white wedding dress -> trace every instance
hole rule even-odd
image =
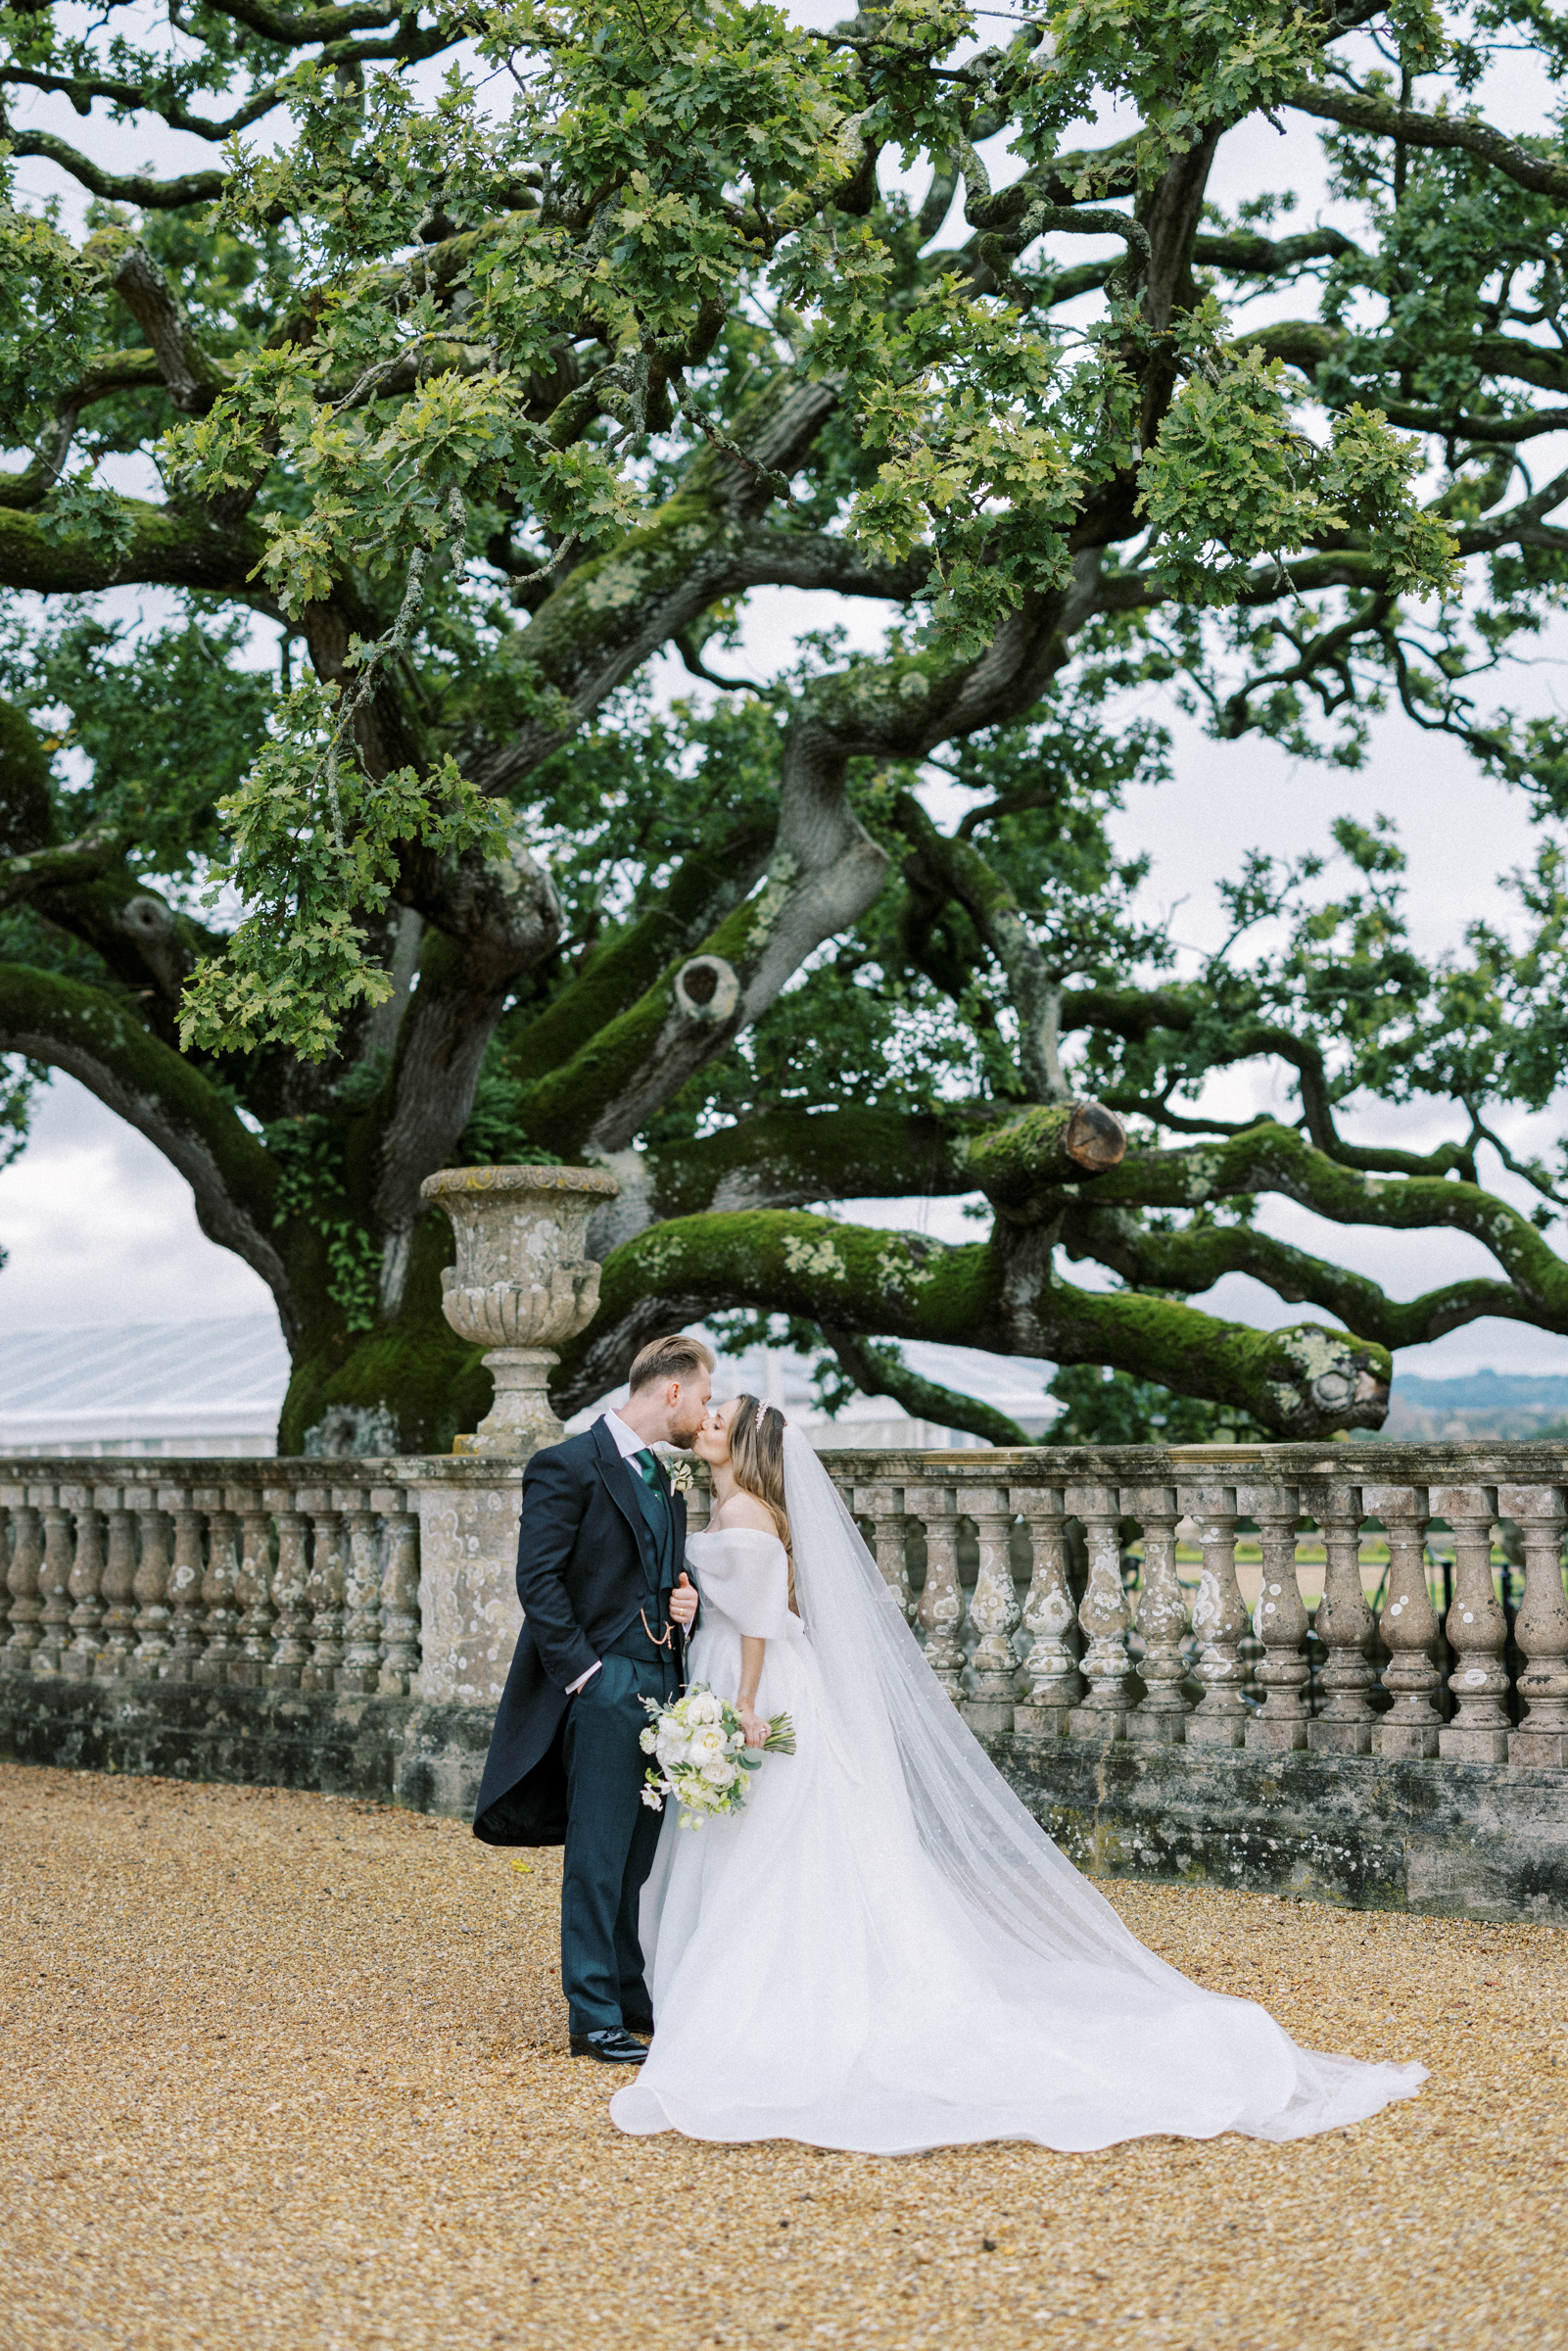
[[[1153,2133],[1205,2138],[1227,2130],[1278,2141],[1354,2123],[1417,2089],[1425,2069],[1304,2051],[1255,2003],[1200,1990],[1142,1946],[1009,1791],[938,1685],[815,1454],[792,1430],[785,1437],[786,1486],[801,1617],[788,1611],[786,1555],[775,1537],[745,1529],[697,1535],[687,1550],[703,1601],[689,1675],[732,1699],[739,1683],[741,1634],[767,1639],[757,1711],[792,1715],[798,1751],[764,1756],[739,1813],[683,1829],[670,1805],[640,1917],[657,2028],[646,2062],[609,2107],[620,2129],[733,2142],[774,2137],[886,2155],[1006,2137],[1079,2151]]]

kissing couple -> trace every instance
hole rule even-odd
[[[525,1615],[480,1788],[474,1833],[495,1846],[564,1845],[560,1954],[572,2051],[627,2069],[609,2111],[622,2131],[736,2142],[774,2137],[883,2155],[1009,2137],[1076,2152],[1150,2134],[1207,2138],[1228,2130],[1274,2142],[1346,2127],[1417,2090],[1425,2069],[1304,2050],[1257,2003],[1198,1988],[1141,1944],[1010,1790],[944,1693],[822,1463],[776,1408],[748,1394],[712,1404],[713,1354],[683,1334],[651,1341],[632,1363],[628,1402],[526,1464],[516,1578]],[[753,1747],[775,1713],[790,1715],[797,1745],[751,1775],[743,1807],[683,1832],[676,1803],[643,1805],[645,1699],[668,1704],[689,1681],[732,1701]],[[711,1474],[714,1509],[706,1531],[687,1537],[685,1500],[656,1449],[689,1446]]]

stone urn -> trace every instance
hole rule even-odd
[[[600,1267],[585,1257],[586,1226],[594,1211],[620,1188],[613,1177],[599,1170],[570,1167],[501,1166],[439,1171],[424,1179],[420,1195],[446,1212],[455,1231],[456,1263],[443,1271],[443,1308],[449,1323],[463,1339],[489,1348],[484,1360],[495,1380],[495,1404],[474,1436],[457,1438],[453,1451],[525,1459],[539,1448],[559,1442],[564,1432],[547,1400],[546,1378],[558,1359],[555,1349],[585,1329],[597,1308]]]

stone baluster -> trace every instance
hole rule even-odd
[[[222,1685],[228,1680],[231,1663],[239,1658],[237,1586],[239,1572],[236,1515],[227,1506],[225,1489],[198,1489],[196,1499],[207,1516],[208,1558],[201,1588],[204,1608],[205,1648],[194,1665],[192,1678],[198,1682]]]
[[[1322,1706],[1307,1726],[1307,1747],[1311,1751],[1369,1754],[1374,1716],[1367,1696],[1375,1677],[1366,1655],[1374,1623],[1362,1587],[1359,1558],[1359,1525],[1363,1513],[1359,1488],[1331,1481],[1317,1481],[1302,1486],[1301,1501],[1318,1527],[1325,1549],[1324,1590],[1316,1614],[1316,1631],[1327,1655],[1321,1670]]]
[[[265,1667],[271,1656],[273,1612],[271,1600],[270,1516],[261,1489],[248,1486],[227,1491],[226,1507],[240,1517],[241,1555],[234,1594],[240,1613],[236,1631],[240,1653],[228,1665],[228,1681],[235,1686],[258,1688],[263,1685]]]
[[[907,1522],[902,1492],[889,1485],[878,1484],[854,1489],[854,1513],[869,1520],[873,1531],[872,1546],[878,1569],[908,1622],[914,1604],[907,1571],[906,1549]]]
[[[379,1688],[381,1654],[382,1571],[380,1526],[368,1488],[340,1489],[334,1497],[344,1513],[344,1552],[346,1563],[343,1662],[335,1675],[336,1689],[366,1694]]]
[[[382,1656],[378,1684],[380,1691],[407,1695],[419,1665],[419,1565],[417,1518],[406,1509],[403,1490],[378,1488],[372,1491],[371,1504],[383,1516],[386,1527],[387,1554],[383,1587]],[[693,1486],[690,1500],[706,1490]]]
[[[140,1549],[133,1589],[138,1606],[135,1621],[137,1643],[130,1661],[131,1677],[143,1680],[161,1679],[169,1655],[167,1590],[171,1570],[168,1515],[154,1496],[138,1494],[136,1503],[140,1512]]]
[[[962,1641],[965,1607],[957,1567],[958,1521],[952,1493],[942,1488],[925,1488],[915,1494],[912,1504],[925,1528],[927,1559],[926,1577],[918,1611],[918,1622],[925,1635],[927,1660],[942,1686],[957,1701],[965,1659]]]
[[[74,1518],[74,1539],[70,1580],[71,1640],[61,1655],[61,1673],[68,1678],[89,1680],[93,1677],[101,1646],[99,1631],[103,1610],[101,1588],[104,1566],[102,1529],[93,1487],[62,1489],[62,1495],[70,1497]]]
[[[298,1688],[310,1654],[309,1642],[310,1616],[307,1602],[309,1578],[309,1519],[300,1506],[305,1498],[286,1487],[264,1491],[265,1506],[275,1514],[278,1536],[278,1558],[272,1580],[272,1596],[276,1610],[271,1656],[263,1669],[263,1686],[270,1688]]]
[[[1014,1729],[1016,1655],[1013,1637],[1022,1617],[1014,1583],[1011,1559],[1013,1513],[1008,1489],[978,1486],[966,1495],[976,1530],[979,1558],[975,1588],[970,1607],[970,1622],[978,1639],[970,1659],[971,1692],[960,1703],[968,1725],[979,1735],[997,1735]]]
[[[309,1514],[312,1528],[311,1562],[306,1595],[310,1607],[310,1651],[300,1676],[300,1688],[331,1692],[343,1662],[343,1605],[346,1581],[344,1566],[342,1522],[331,1488],[311,1488],[297,1498]]]
[[[1384,1520],[1390,1553],[1386,1602],[1378,1626],[1392,1657],[1383,1674],[1383,1685],[1395,1703],[1374,1726],[1372,1751],[1388,1758],[1420,1759],[1437,1757],[1440,1721],[1433,1701],[1440,1679],[1430,1656],[1439,1631],[1426,1580],[1424,1547],[1429,1509],[1425,1488],[1366,1486],[1362,1498],[1369,1511]]]
[[[1086,1533],[1089,1566],[1087,1588],[1078,1611],[1078,1621],[1088,1640],[1080,1667],[1090,1687],[1084,1699],[1069,1714],[1069,1733],[1071,1737],[1110,1740],[1122,1739],[1132,1702],[1126,1636],[1132,1617],[1122,1580],[1119,1533],[1119,1495],[1111,1487],[1085,1485],[1066,1489],[1067,1511],[1082,1520]]]
[[[32,1658],[32,1671],[36,1676],[53,1678],[61,1674],[63,1655],[69,1646],[71,1611],[71,1577],[74,1556],[74,1514],[63,1500],[60,1488],[51,1485],[37,1488],[43,1524],[43,1557],[39,1574],[40,1613],[38,1621],[40,1638]]]
[[[43,1559],[41,1518],[24,1486],[6,1489],[13,1524],[13,1544],[7,1575],[7,1588],[11,1599],[10,1631],[4,1657],[6,1669],[15,1673],[30,1673],[33,1654],[39,1645],[41,1607],[38,1585]]]
[[[1183,1744],[1189,1708],[1181,1688],[1186,1669],[1184,1652],[1188,1623],[1186,1601],[1176,1572],[1174,1540],[1181,1513],[1175,1490],[1166,1488],[1126,1489],[1121,1496],[1122,1511],[1142,1523],[1144,1543],[1143,1587],[1135,1623],[1145,1651],[1139,1669],[1147,1694],[1127,1718],[1127,1738],[1157,1744]]]
[[[1192,1610],[1193,1632],[1199,1648],[1194,1672],[1204,1688],[1204,1696],[1186,1721],[1185,1744],[1242,1748],[1250,1713],[1242,1699],[1243,1668],[1238,1647],[1248,1621],[1235,1571],[1236,1494],[1234,1488],[1206,1486],[1178,1490],[1179,1508],[1196,1523],[1203,1559],[1198,1596]]]
[[[1306,1653],[1308,1670],[1305,1696],[1308,1718],[1314,1718],[1321,1711],[1323,1697],[1321,1673],[1326,1653],[1325,1646],[1316,1631],[1315,1620],[1316,1608],[1308,1608]]]
[[[107,1516],[107,1545],[101,1586],[104,1609],[101,1631],[102,1645],[96,1667],[97,1678],[106,1680],[122,1679],[129,1675],[136,1632],[135,1582],[137,1566],[135,1541],[136,1512],[127,1506],[120,1487],[98,1489],[95,1501]]]
[[[171,1512],[174,1529],[173,1549],[166,1592],[170,1605],[168,1654],[160,1661],[159,1678],[189,1683],[204,1648],[201,1595],[205,1572],[203,1550],[203,1513],[195,1504],[193,1488],[163,1488],[159,1499]]]
[[[1268,1751],[1292,1751],[1307,1749],[1308,1664],[1306,1653],[1307,1619],[1296,1563],[1296,1523],[1300,1510],[1295,1487],[1272,1486],[1238,1489],[1238,1510],[1253,1518],[1259,1529],[1262,1571],[1253,1628],[1264,1651],[1256,1677],[1263,1702],[1260,1712],[1246,1723],[1244,1745]]]
[[[1264,1656],[1264,1645],[1256,1630],[1256,1611],[1247,1615],[1237,1647],[1238,1659],[1241,1669],[1241,1686],[1248,1722],[1254,1719],[1260,1703],[1258,1670]],[[1261,1548],[1259,1544],[1261,1580]]]
[[[1498,1488],[1498,1511],[1521,1528],[1525,1553],[1525,1587],[1515,1626],[1515,1640],[1525,1661],[1518,1678],[1518,1693],[1524,1712],[1520,1727],[1509,1734],[1508,1756],[1512,1764],[1555,1768],[1568,1767],[1568,1603],[1564,1594],[1562,1551],[1568,1497],[1559,1486]]]
[[[1508,1629],[1494,1585],[1492,1565],[1493,1529],[1498,1513],[1496,1490],[1481,1486],[1431,1488],[1428,1498],[1433,1514],[1449,1520],[1455,1546],[1452,1598],[1446,1616],[1447,1641],[1454,1659],[1448,1682],[1454,1703],[1453,1718],[1440,1727],[1438,1752],[1443,1758],[1467,1761],[1504,1762],[1508,1760],[1507,1673],[1503,1658]]]
[[[1077,1617],[1069,1583],[1065,1494],[1062,1489],[1022,1486],[1011,1489],[1011,1508],[1024,1518],[1031,1551],[1031,1576],[1022,1608],[1022,1624],[1031,1644],[1015,1682],[1021,1698],[1015,1705],[1015,1733],[1038,1737],[1066,1736],[1069,1709],[1078,1703],[1083,1686],[1070,1639]]]

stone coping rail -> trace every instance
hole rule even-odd
[[[1568,1519],[1568,1447],[1529,1442],[1407,1446],[1351,1441],[1316,1445],[824,1452],[823,1458],[944,1685],[977,1732],[994,1739],[1087,1742],[1568,1768],[1568,1607],[1562,1558]],[[0,1460],[0,1672],[42,1679],[203,1683],[262,1690],[395,1694],[477,1708],[496,1703],[520,1624],[512,1573],[522,1463],[490,1456],[233,1460],[71,1456]],[[1260,1592],[1250,1618],[1235,1569],[1239,1533],[1259,1546]],[[1309,1612],[1300,1568],[1308,1546],[1321,1598]],[[1182,1550],[1199,1562],[1194,1593],[1179,1573]],[[700,1480],[689,1499],[693,1527],[707,1511]]]

